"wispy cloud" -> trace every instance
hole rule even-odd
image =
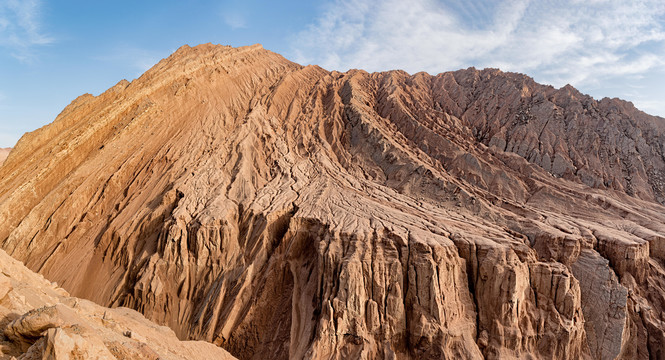
[[[177,49],[173,49],[165,51],[156,51],[143,48],[128,44],[121,44],[110,47],[106,53],[90,57],[93,60],[100,61],[105,63],[120,64],[126,66],[132,70],[132,73],[128,74],[129,76],[138,77],[153,66],[170,53],[174,52]]]
[[[410,72],[425,71],[436,73],[470,66],[483,67],[498,67],[504,70],[528,73],[540,81],[560,86],[570,83],[576,86],[592,88],[602,87],[604,81],[629,77],[634,80],[651,72],[665,69],[665,3],[661,0],[576,0],[542,1],[516,0],[504,2],[500,5],[493,1],[433,0],[390,0],[379,2],[368,0],[334,0],[317,20],[295,38],[293,49],[297,62],[306,63],[317,63],[328,69],[345,70],[351,68],[362,68],[372,71],[400,68]]]
[[[223,18],[224,23],[232,29],[236,30],[237,29],[247,28],[247,21],[244,15],[237,11],[224,11],[222,15],[222,20]]]
[[[9,50],[12,56],[22,61],[30,61],[34,55],[33,52],[35,46],[46,45],[54,42],[53,38],[43,32],[40,20],[42,5],[40,0],[0,0],[0,46]]]

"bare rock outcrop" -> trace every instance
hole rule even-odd
[[[614,272],[609,266],[609,262],[593,250],[584,250],[579,258],[573,265],[573,272],[583,285],[584,297],[593,300],[585,303],[583,309],[586,321],[586,331],[590,349],[593,356],[600,359],[614,359],[618,357],[627,339],[626,334],[629,329],[626,325],[628,321],[627,312],[627,290],[619,282]]]
[[[537,84],[526,76],[491,70],[465,70],[433,76],[396,71],[372,74],[358,70],[342,73],[296,64],[258,46],[237,48],[209,45],[182,48],[130,83],[123,80],[100,96],[84,95],[74,101],[49,125],[22,137],[0,170],[0,246],[74,295],[105,305],[131,307],[157,323],[169,326],[182,339],[207,340],[240,358],[410,359],[431,358],[490,359],[547,358],[566,359],[643,358],[663,356],[665,299],[665,210],[659,174],[665,169],[663,119],[647,115],[618,100],[594,100],[567,86],[559,90]],[[42,348],[60,352],[50,344],[60,338],[64,352],[86,337],[66,330],[43,334]],[[25,322],[49,322],[48,317],[27,318]]]
[[[42,276],[32,272],[0,249],[0,359],[53,359],[57,360],[86,359],[234,359],[224,350],[202,341],[179,341],[171,329],[152,323],[135,311],[127,308],[104,308],[89,301],[70,297],[66,291],[47,281]]]

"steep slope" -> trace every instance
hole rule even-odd
[[[473,71],[468,70],[447,74],[440,78],[444,92],[438,91],[445,111],[467,121],[477,139],[486,145],[496,146],[501,150],[514,152],[556,176],[580,181],[591,187],[615,189],[643,199],[665,203],[665,120],[648,115],[638,110],[630,103],[616,99],[605,99],[598,101],[579,92],[569,85],[559,90],[537,84],[531,79],[519,74],[502,73],[498,70]]]
[[[595,101],[568,87],[558,90],[537,84],[523,75],[471,69],[437,75],[403,73],[329,72],[315,66],[302,67],[257,46],[237,48],[205,45],[182,48],[133,82],[123,81],[99,96],[84,95],[75,100],[50,125],[22,137],[0,172],[0,244],[13,256],[74,294],[108,306],[130,306],[156,322],[170,326],[182,338],[203,339],[220,345],[239,358],[520,358],[645,358],[663,356],[665,288],[665,209],[663,205],[663,120],[642,113],[620,100]]]
[[[86,300],[69,297],[66,291],[47,281],[41,276],[32,272],[0,249],[0,359],[37,359],[67,360],[72,359],[198,359],[205,360],[213,358],[230,360],[234,358],[224,350],[202,341],[179,341],[171,329],[155,325],[144,318],[141,314],[126,308],[107,309]]]

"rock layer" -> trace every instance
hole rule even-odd
[[[618,99],[596,101],[567,86],[559,90],[537,84],[525,75],[470,69],[433,76],[396,71],[371,74],[356,70],[343,73],[295,64],[258,46],[239,48],[204,45],[182,48],[131,83],[123,81],[99,96],[83,95],[70,104],[52,124],[22,137],[0,172],[0,243],[9,253],[74,294],[105,305],[132,307],[160,324],[168,325],[182,338],[210,340],[240,358],[469,358],[656,358],[663,355],[663,311],[665,303],[665,214],[662,175],[665,168],[663,118],[650,117]],[[593,306],[600,296],[611,317]]]

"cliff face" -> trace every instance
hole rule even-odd
[[[132,307],[156,322],[170,326],[182,338],[209,340],[240,358],[500,358],[658,358],[664,355],[665,259],[665,209],[663,205],[664,119],[649,116],[618,100],[595,101],[568,87],[557,90],[537,84],[525,76],[492,70],[464,70],[435,76],[403,73],[329,72],[315,66],[302,67],[257,46],[240,48],[206,45],[182,48],[131,83],[123,81],[97,97],[81,95],[49,125],[22,138],[0,170],[0,243],[9,253],[75,295],[106,305]]]

